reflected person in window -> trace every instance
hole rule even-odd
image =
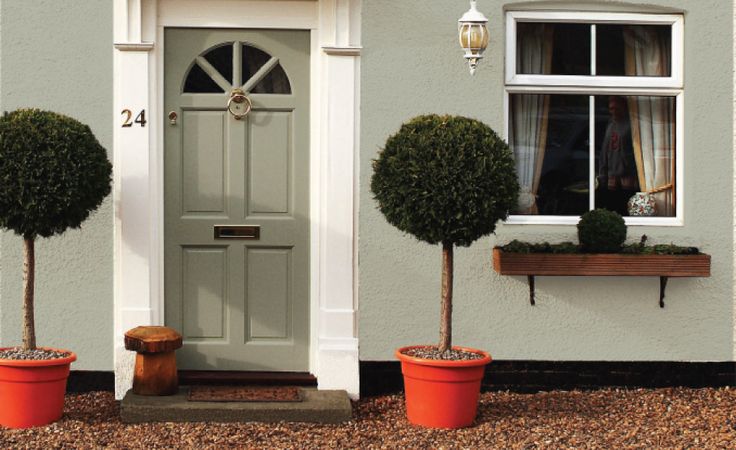
[[[617,212],[622,215],[628,215],[627,208],[628,199],[638,191],[638,181],[632,141],[630,124],[627,112],[627,103],[625,98],[620,96],[610,96],[608,100],[609,119],[598,157],[598,186],[599,200],[604,208]]]

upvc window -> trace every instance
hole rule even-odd
[[[507,16],[506,83],[507,138],[514,154],[522,191],[517,209],[512,214],[509,223],[577,223],[580,214],[595,208],[606,208],[620,212],[631,225],[682,225],[683,169],[683,18],[679,15],[551,12],[508,12]],[[640,203],[654,202],[654,216],[629,215],[632,196]]]

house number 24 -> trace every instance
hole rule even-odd
[[[129,109],[123,109],[121,113],[123,120],[122,127],[127,128],[131,127],[135,124],[139,124],[143,128],[147,122],[145,116],[145,109],[143,109],[136,115],[133,121],[133,112]]]

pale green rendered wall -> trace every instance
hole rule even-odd
[[[629,236],[635,240],[645,232],[654,242],[696,245],[712,255],[712,278],[669,280],[665,309],[659,309],[657,278],[537,278],[537,306],[530,307],[526,277],[500,277],[492,271],[490,254],[492,246],[518,238],[537,241],[576,240],[575,226],[500,226],[495,237],[482,239],[469,248],[456,251],[454,343],[487,349],[497,359],[534,360],[653,360],[720,361],[734,360],[733,228],[733,19],[732,2],[724,0],[651,0],[655,5],[685,10],[685,227],[629,227]],[[372,161],[387,137],[411,116],[430,112],[468,115],[483,120],[499,131],[504,128],[504,6],[515,2],[479,0],[479,8],[490,17],[491,45],[474,78],[470,78],[456,39],[456,20],[468,7],[467,0],[369,0],[363,2],[359,249],[360,351],[361,360],[391,360],[393,349],[401,345],[436,342],[438,332],[441,248],[420,243],[389,226],[377,209],[369,189]],[[616,11],[637,9],[612,2],[567,2],[539,2],[539,4]]]
[[[657,306],[658,281],[651,278],[537,278],[538,306],[530,307],[525,277],[497,277],[490,266],[490,248],[496,243],[518,238],[533,240],[574,240],[574,226],[501,226],[495,238],[486,238],[456,253],[455,343],[487,348],[498,359],[585,360],[734,360],[733,263],[732,4],[724,0],[658,0],[650,3],[685,10],[686,51],[685,94],[685,226],[676,228],[631,227],[633,238],[645,233],[657,242],[680,242],[699,246],[713,256],[713,275],[710,279],[670,280],[664,311]],[[481,0],[478,5],[491,19],[492,44],[474,79],[469,76],[455,38],[455,21],[468,7],[466,0],[364,0],[361,117],[359,271],[361,360],[389,360],[398,345],[436,341],[439,308],[440,249],[420,243],[389,226],[377,210],[369,190],[370,164],[384,140],[411,116],[429,112],[462,114],[477,117],[500,131],[503,126],[503,6],[514,2]],[[60,111],[88,123],[106,148],[112,150],[112,2],[96,0],[44,0],[0,0],[0,110],[34,106]],[[71,348],[80,354],[75,369],[112,370],[113,284],[112,204],[110,199],[81,229],[38,243],[37,313],[39,344]],[[0,236],[0,345],[17,345],[20,335],[21,255],[19,238],[6,233]],[[636,10],[600,0],[591,9]],[[540,2],[544,5],[578,4],[582,2]]]
[[[102,145],[112,154],[112,1],[90,0],[1,0],[0,7],[2,38],[0,49],[0,109],[9,111],[19,107],[36,107],[62,112],[90,125]],[[72,230],[63,236],[39,240],[37,247],[36,326],[39,345],[67,348],[77,352],[79,358],[73,370],[112,370],[113,326],[113,234],[112,201],[109,197],[100,209],[77,230]],[[0,301],[2,308],[0,318],[0,345],[15,345],[20,343],[21,325],[22,248],[20,239],[13,234],[5,233],[0,236]]]

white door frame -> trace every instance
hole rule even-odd
[[[114,331],[114,353],[116,398],[121,398],[131,385],[134,355],[124,349],[123,333],[134,326],[164,323],[163,236],[164,222],[163,145],[165,114],[163,109],[164,27],[307,29],[311,31],[310,162],[310,372],[317,376],[320,389],[344,389],[355,399],[359,393],[357,319],[357,164],[359,128],[360,62],[360,0],[114,0],[114,202],[115,206]],[[121,112],[124,108],[136,113],[146,109],[147,126],[122,127]]]

